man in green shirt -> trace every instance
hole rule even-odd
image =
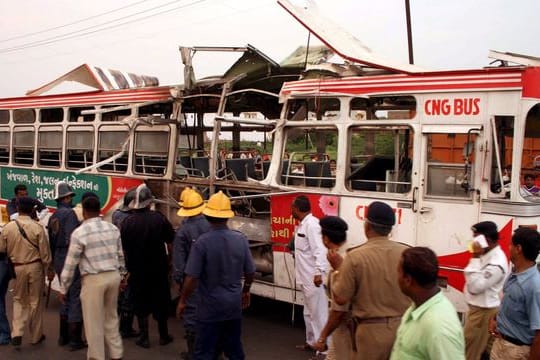
[[[448,299],[443,295],[437,285],[438,261],[433,251],[424,247],[412,247],[403,252],[398,269],[398,280],[401,291],[412,299],[413,303],[404,314],[397,332],[397,336],[392,351],[391,360],[465,360],[465,349],[463,331],[455,309]]]

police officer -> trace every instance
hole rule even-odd
[[[196,191],[190,188],[186,188],[181,194],[181,207],[177,214],[184,219],[179,229],[176,233],[173,245],[173,278],[182,292],[182,288],[184,277],[184,271],[192,246],[201,234],[208,232],[210,229],[210,224],[202,214],[205,204],[200,194]],[[196,307],[198,300],[198,293],[196,289],[187,299],[186,304],[186,308],[182,316],[187,346],[187,352],[181,354],[183,359],[193,359],[196,334]]]
[[[139,332],[133,329],[134,312],[130,286],[128,285],[120,291],[118,298],[118,309],[120,317],[119,325],[122,338],[130,338],[139,336]],[[112,223],[120,230],[123,222],[132,212],[128,205],[134,200],[135,196],[136,188],[132,188],[125,193],[122,206],[114,211],[112,215]]]
[[[128,204],[132,212],[122,223],[120,231],[129,274],[128,283],[130,287],[135,313],[138,319],[140,334],[135,344],[146,349],[150,347],[148,331],[148,318],[151,313],[158,324],[159,340],[160,345],[166,345],[174,341],[168,332],[168,312],[170,301],[168,257],[165,245],[173,242],[174,232],[171,224],[164,215],[159,212],[149,209],[155,200],[150,190],[144,183],[136,187],[134,199]]]
[[[57,205],[57,209],[53,215],[49,218],[48,228],[49,238],[55,273],[60,277],[66,258],[70,242],[72,232],[80,225],[73,207],[73,199],[75,195],[71,187],[66,182],[60,181],[55,184],[54,194]],[[57,343],[61,346],[69,344],[71,351],[82,349],[87,346],[82,339],[82,309],[80,300],[81,282],[79,270],[77,269],[75,273],[73,283],[66,295],[66,303],[60,306],[60,335]]]
[[[356,352],[353,358],[367,360],[380,360],[389,358],[401,317],[410,304],[410,300],[401,292],[396,274],[397,269],[402,253],[407,247],[403,244],[390,240],[389,235],[395,223],[395,215],[391,207],[383,202],[375,201],[368,206],[367,217],[364,223],[364,231],[368,242],[349,251],[339,269],[339,273],[333,287],[334,301],[341,306],[351,301],[353,319],[357,325],[355,333]]]

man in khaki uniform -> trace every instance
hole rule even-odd
[[[356,324],[355,339],[356,350],[355,359],[370,360],[388,359],[390,355],[401,317],[410,304],[411,300],[401,293],[397,280],[397,269],[402,252],[406,249],[405,245],[392,241],[388,237],[395,222],[395,216],[391,207],[382,202],[373,202],[368,208],[367,218],[364,224],[364,231],[368,241],[363,245],[350,250],[341,265],[333,287],[334,301],[342,305],[348,302],[352,303],[352,313]]]
[[[19,349],[27,320],[30,333],[30,340],[32,344],[41,343],[44,339],[42,318],[43,308],[43,296],[45,271],[49,268],[51,261],[51,256],[48,242],[43,227],[30,217],[35,203],[30,197],[19,198],[18,207],[19,216],[17,220],[9,223],[4,227],[0,239],[0,252],[6,253],[13,263],[15,268],[16,278],[13,297],[12,345]]]

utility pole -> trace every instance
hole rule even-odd
[[[409,0],[405,0],[406,16],[407,33],[408,43],[409,64],[414,64],[413,50],[412,37],[411,21],[410,12],[410,7]]]

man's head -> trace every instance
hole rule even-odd
[[[536,178],[533,174],[526,174],[524,177],[524,182],[527,188],[530,188],[535,186],[535,182]]]
[[[55,200],[58,202],[71,203],[73,198],[75,195],[70,185],[63,181],[60,181],[55,184],[55,189],[54,193],[55,195]]]
[[[24,197],[19,197],[17,200],[17,205],[18,213],[24,215],[31,215],[36,204],[35,200],[31,199],[33,198],[22,196]]]
[[[476,224],[471,227],[472,233],[473,231],[473,236],[484,235],[488,242],[489,243],[495,243],[499,240],[499,235],[497,226],[494,222],[490,221],[484,221]]]
[[[82,202],[83,214],[84,219],[87,219],[99,216],[101,207],[100,202],[97,196],[90,196],[85,198]]]
[[[208,201],[202,212],[210,223],[216,224],[221,223],[226,223],[228,219],[234,217],[234,213],[231,208],[230,200],[221,190],[211,196]]]
[[[129,209],[133,210],[137,210],[149,208],[155,199],[150,189],[143,183],[136,188],[134,193],[133,200],[129,204]]]
[[[186,188],[181,194],[180,200],[181,200],[180,208],[177,213],[179,217],[193,217],[201,214],[205,207],[205,204],[203,200],[201,195],[195,190],[190,188]]]
[[[432,250],[426,247],[412,247],[405,250],[402,254],[400,262],[398,266],[398,281],[401,291],[406,295],[412,297],[417,291],[428,290],[437,286],[438,262],[436,255]]]
[[[28,193],[27,186],[23,184],[17,184],[14,189],[14,193],[16,198],[23,197],[27,197],[28,195]]]
[[[311,212],[311,207],[309,199],[304,195],[301,195],[296,197],[293,201],[291,205],[291,210],[292,214],[295,219],[302,220],[305,216],[306,215]]]
[[[319,223],[321,227],[321,232],[324,245],[329,249],[336,249],[340,247],[345,243],[346,239],[346,232],[348,229],[347,223],[339,217],[335,216],[326,216],[320,219]]]
[[[510,260],[515,264],[522,262],[535,262],[540,250],[540,235],[537,231],[530,228],[523,227],[515,230],[514,234],[513,234],[510,246]]]
[[[367,210],[366,220],[364,224],[364,229],[367,237],[373,237],[370,235],[379,236],[387,236],[391,231],[396,222],[395,215],[393,210],[390,206],[385,203],[379,201],[375,201],[370,204]]]

